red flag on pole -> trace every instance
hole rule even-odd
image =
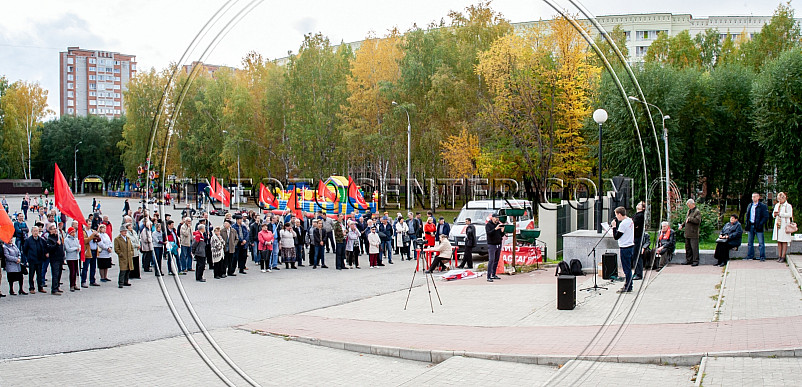
[[[348,192],[348,197],[355,201],[357,205],[361,208],[368,208],[368,204],[367,204],[352,178],[349,175]]]
[[[0,241],[10,243],[15,231],[13,223],[6,211],[0,206]]]
[[[328,201],[335,202],[337,198],[337,197],[336,193],[331,191],[323,182],[322,180],[319,180],[318,189],[318,197],[320,197],[324,198]]]
[[[212,175],[210,182],[210,190],[209,195],[213,198],[217,198],[217,185],[216,178],[213,176]]]
[[[274,196],[266,186],[262,183],[260,183],[259,201],[271,206],[276,209],[280,208],[279,207],[279,203]]]
[[[55,165],[54,182],[54,188],[55,206],[64,214],[77,221],[80,225],[85,227],[88,229],[89,227],[72,193],[68,183],[56,163]],[[81,257],[84,258],[84,243],[81,243]]]
[[[297,203],[296,189],[293,190],[289,197],[287,202],[286,209],[291,211],[291,213],[300,219],[303,219],[303,212],[297,205],[296,201]]]
[[[218,183],[216,191],[217,197],[221,202],[224,207],[229,207],[230,209],[230,202],[231,196],[230,191],[229,191],[222,186],[222,185]]]

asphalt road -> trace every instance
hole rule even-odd
[[[6,359],[110,347],[180,335],[181,331],[169,309],[156,277],[143,271],[141,280],[132,280],[133,286],[121,289],[113,282],[75,292],[66,291],[61,297],[44,294],[9,296],[0,300],[0,326],[4,327],[5,334],[0,336],[0,359]],[[415,262],[394,260],[396,264],[373,270],[367,268],[367,256],[362,255],[363,266],[361,270],[334,270],[334,254],[327,254],[326,259],[329,269],[312,269],[308,266],[297,270],[283,270],[262,274],[253,262],[249,262],[249,273],[216,281],[208,270],[205,283],[195,282],[192,271],[186,276],[178,276],[192,305],[207,328],[229,327],[281,315],[303,312],[399,290],[409,286]],[[174,276],[164,276],[165,288],[187,326],[197,330],[180,296]],[[101,197],[102,209],[115,227],[122,222],[123,199]],[[82,210],[89,213],[92,196],[78,196],[77,200]],[[7,196],[11,212],[18,210],[22,197]],[[0,289],[8,295],[8,284],[4,274]],[[109,278],[116,280],[118,271],[116,265],[109,271]],[[212,224],[221,225],[222,217],[212,216]],[[61,283],[69,284],[66,267]],[[168,210],[176,219],[180,211]],[[33,225],[33,218],[29,215],[29,225]]]

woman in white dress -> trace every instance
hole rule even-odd
[[[791,239],[791,233],[786,233],[786,227],[791,223],[793,216],[793,210],[791,204],[787,202],[787,195],[783,192],[778,193],[778,202],[774,205],[773,215],[775,219],[775,226],[773,230],[773,239],[777,242],[778,258],[778,262],[785,262],[788,249]]]

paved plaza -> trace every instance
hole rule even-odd
[[[223,385],[223,377],[235,385],[247,385],[199,331],[179,293],[179,281],[195,311],[225,355],[260,385],[367,385],[390,386],[489,385],[669,386],[802,385],[799,357],[802,353],[802,292],[797,281],[802,257],[793,255],[790,266],[772,261],[731,261],[727,268],[670,265],[660,272],[648,271],[631,294],[615,294],[621,283],[597,279],[607,290],[578,292],[575,310],[557,310],[554,269],[503,277],[492,284],[481,278],[447,282],[436,279],[436,289],[418,272],[410,289],[415,262],[397,260],[378,270],[333,270],[334,255],[325,256],[332,269],[305,268],[263,273],[253,269],[241,276],[199,283],[191,276],[157,278],[147,272],[128,289],[105,285],[55,297],[45,294],[6,297],[0,300],[0,322],[10,334],[0,335],[0,385],[98,385],[121,382],[132,385]],[[162,284],[199,349],[224,376],[218,377],[193,348],[167,307],[161,288]],[[103,208],[116,228],[121,222],[122,199],[102,198]],[[593,285],[593,276],[577,277],[577,289]],[[87,212],[93,198],[79,195],[78,204]],[[8,197],[12,212],[19,207],[19,197]],[[117,268],[111,268],[109,278],[116,278]],[[222,217],[212,217],[212,224],[220,224]],[[180,210],[168,210],[176,219]]]

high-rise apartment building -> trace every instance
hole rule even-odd
[[[132,55],[122,54],[115,52],[81,49],[77,47],[68,47],[66,52],[60,52],[60,115],[82,116],[93,115],[109,118],[120,117],[125,113],[125,102],[123,93],[127,88],[127,84],[136,72],[136,57]]]

